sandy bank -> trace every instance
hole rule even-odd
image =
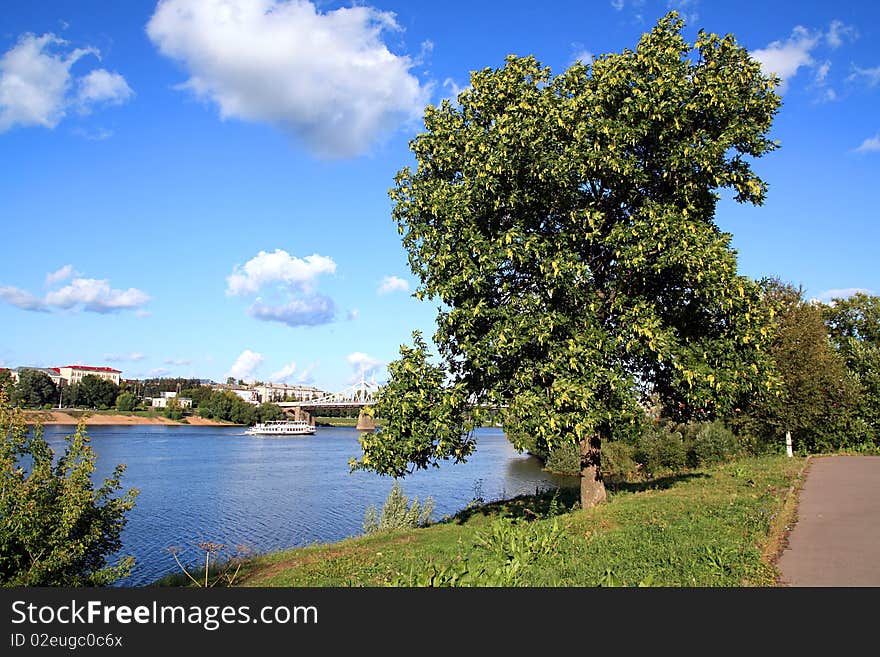
[[[150,417],[120,414],[91,414],[86,416],[86,425],[181,425],[181,423],[161,416]],[[79,418],[63,411],[25,411],[26,421],[30,424],[34,424],[40,421],[46,425],[77,425]],[[207,419],[196,416],[190,416],[186,418],[187,425],[206,426],[236,426],[231,423]]]

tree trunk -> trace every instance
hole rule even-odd
[[[581,441],[581,507],[586,509],[606,501],[606,493],[601,474],[601,440],[597,435],[588,440]]]

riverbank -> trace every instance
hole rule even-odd
[[[623,483],[610,490],[608,503],[585,511],[577,508],[578,490],[569,489],[472,506],[450,518],[426,528],[377,533],[341,541],[263,555],[243,561],[227,571],[228,577],[235,573],[234,586],[438,586],[449,585],[580,586],[774,586],[777,581],[776,561],[793,518],[794,493],[802,475],[805,459],[773,456],[742,459],[712,468],[705,468],[638,483]],[[182,575],[165,577],[158,585],[186,586],[188,582]]]
[[[195,415],[185,417],[182,421],[173,420],[158,414],[150,413],[126,413],[110,411],[34,411],[24,410],[26,422],[30,424],[41,423],[45,425],[77,425],[83,417],[87,426],[100,425],[175,425],[212,426],[240,426],[229,422],[208,419]]]

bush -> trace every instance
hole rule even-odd
[[[545,469],[556,474],[569,475],[579,475],[581,471],[581,460],[580,449],[578,445],[573,443],[565,443],[550,451],[545,461]]]
[[[663,470],[677,471],[683,469],[687,463],[687,451],[682,433],[666,425],[658,424],[646,429],[639,438],[634,451],[633,457],[636,462],[642,465],[649,474],[654,475]]]
[[[635,449],[632,445],[620,441],[604,442],[601,452],[601,469],[604,480],[609,483],[617,483],[636,480],[639,476],[639,465],[633,458]]]
[[[120,488],[125,465],[119,465],[96,491],[92,482],[96,458],[82,423],[67,440],[67,449],[56,460],[55,455],[42,436],[42,426],[29,431],[20,410],[10,408],[4,395],[0,393],[0,504],[0,586],[97,586],[109,584],[130,572],[133,558],[122,558],[116,565],[108,565],[106,558],[121,548],[120,534],[126,523],[125,514],[134,506],[137,489],[131,489],[122,497],[112,497]]]
[[[399,482],[395,482],[379,514],[373,504],[366,509],[363,525],[366,534],[402,529],[416,528],[430,523],[434,507],[434,503],[431,497],[426,498],[425,502],[420,506],[418,498],[414,498],[411,504],[409,499],[403,492]]]
[[[740,452],[740,447],[735,435],[720,420],[701,425],[695,436],[692,449],[694,465],[707,464],[714,464],[727,460]]]

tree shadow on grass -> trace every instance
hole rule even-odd
[[[642,492],[652,490],[663,490],[668,489],[679,483],[696,479],[709,478],[708,474],[701,472],[691,472],[687,473],[672,474],[644,481],[616,481],[606,482],[606,487],[609,492]]]
[[[511,499],[484,503],[476,501],[446,521],[461,525],[466,523],[475,516],[494,517],[503,517],[529,521],[569,512],[578,507],[580,500],[580,489],[575,487],[560,487],[543,491],[538,491],[534,494],[521,495]],[[606,487],[609,492],[637,492],[668,489],[680,483],[695,479],[708,478],[707,474],[700,472],[667,475],[646,481],[614,481],[606,482]]]

